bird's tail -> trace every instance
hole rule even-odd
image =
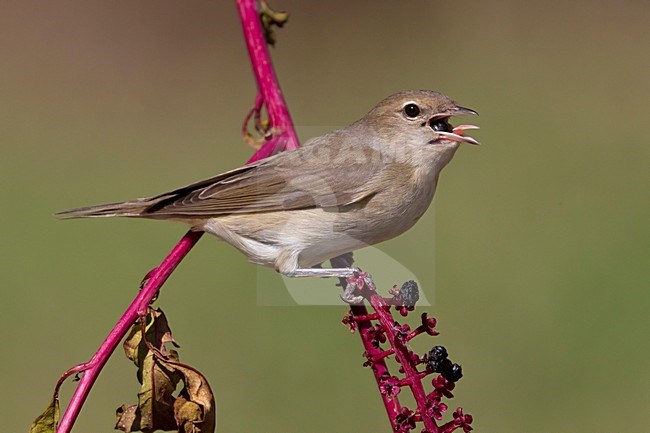
[[[156,202],[151,199],[139,199],[132,201],[106,204],[94,206],[78,208],[55,213],[56,218],[64,219],[98,217],[113,217],[117,216],[126,217],[139,217],[144,215],[146,209]]]

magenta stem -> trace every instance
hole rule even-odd
[[[394,331],[395,323],[389,311],[389,306],[384,298],[375,293],[371,295],[369,300],[373,308],[379,315],[379,320],[385,332],[391,347],[395,350],[395,354],[403,370],[409,386],[416,402],[420,415],[426,413],[426,395],[421,380],[420,374],[417,370],[410,356],[408,347],[400,341]],[[421,420],[425,426],[425,430],[430,433],[439,433],[439,429],[432,417],[422,416]],[[389,415],[391,419],[391,423],[394,424],[394,417]]]
[[[261,95],[269,117],[269,122],[274,132],[274,137],[277,137],[278,143],[272,143],[272,140],[267,141],[258,151],[254,160],[261,159],[283,150],[293,150],[300,145],[291,117],[277,80],[259,16],[259,12],[256,0],[236,0],[245,39],[259,91]]]
[[[374,325],[368,320],[360,320],[357,322],[360,336],[369,359],[378,359],[373,362],[372,369],[378,387],[380,387],[383,379],[390,374],[384,358],[381,358],[382,350],[372,344],[372,339],[367,335]],[[391,398],[381,393],[382,400],[393,429],[396,432],[397,426],[395,419],[401,411],[401,407],[397,398]],[[368,312],[365,305],[354,305],[350,307],[354,318],[363,317],[368,317]]]
[[[353,316],[353,317],[356,322],[365,321],[378,320],[379,316],[377,313],[371,313],[373,314],[369,314],[360,316]]]
[[[393,355],[395,352],[394,348],[390,348],[392,349],[385,350],[381,352],[375,357],[370,359],[373,362],[379,361],[379,360],[387,358],[389,356]]]
[[[113,352],[133,324],[155,296],[161,287],[177,266],[202,236],[203,232],[189,231],[172,250],[159,267],[152,272],[148,280],[101,345],[98,350],[87,364],[82,377],[65,412],[57,429],[57,433],[66,433],[70,431],[94,383],[102,369]]]
[[[103,367],[135,321],[143,314],[164,283],[178,265],[200,239],[204,233],[190,230],[183,237],[159,266],[148,275],[148,280],[88,363],[77,365],[64,374],[57,384],[57,393],[62,380],[74,373],[83,372],[83,375],[57,428],[57,433],[69,433],[73,426],[92,387]],[[261,24],[255,0],[236,0],[253,70],[261,97],[267,110],[270,125],[274,133],[250,159],[248,164],[284,150],[292,150],[300,146],[287,106],[283,97],[274,71]]]

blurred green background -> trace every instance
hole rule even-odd
[[[451,403],[475,415],[475,431],[486,433],[640,432],[650,430],[650,306],[649,87],[650,5],[647,1],[392,1],[275,1],[271,4],[292,14],[272,54],[295,123],[302,132],[341,126],[357,119],[386,94],[405,89],[437,89],[479,112],[481,147],[463,147],[441,178],[435,205],[411,231],[379,248],[417,274],[434,306],[425,308],[439,319],[440,338],[416,341],[418,350],[442,343],[466,372]],[[254,99],[255,89],[233,1],[3,1],[0,16],[1,269],[2,281],[0,384],[3,432],[23,432],[48,401],[56,379],[69,366],[88,359],[134,295],[141,277],[159,262],[186,230],[178,225],[133,220],[55,221],[50,214],[57,210],[154,194],[236,167],[252,154],[240,139],[240,123]],[[370,370],[362,368],[361,341],[339,324],[346,307],[258,306],[255,267],[226,244],[205,238],[166,284],[159,301],[181,346],[181,358],[206,373],[217,395],[219,432],[390,432]],[[135,369],[118,350],[99,379],[74,431],[112,431],[116,406],[136,401]],[[65,402],[74,387],[66,385],[62,397]],[[385,288],[400,281],[379,281]]]

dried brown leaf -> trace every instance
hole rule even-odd
[[[180,375],[163,368],[156,357],[151,352],[145,359],[143,369],[143,381],[141,389],[139,393],[140,424],[142,429],[154,429],[168,430],[176,428],[173,409],[174,399],[173,394],[180,379]]]
[[[138,411],[138,405],[121,405],[116,411],[117,423],[116,421],[115,429],[124,431],[126,433],[130,433],[133,431],[140,431],[140,417]]]
[[[140,369],[144,358],[148,350],[147,346],[142,344],[142,332],[140,323],[138,322],[132,326],[123,344],[123,348],[126,356],[129,359]]]
[[[117,421],[116,428],[128,432],[135,431],[176,430],[177,426],[174,417],[174,393],[178,384],[182,377],[181,373],[165,367],[164,360],[177,361],[179,356],[175,350],[166,351],[165,343],[171,343],[176,345],[164,313],[160,310],[151,310],[144,328],[141,323],[135,323],[123,345],[127,357],[132,360],[138,368],[138,380],[141,384],[137,405],[124,405],[117,409]],[[144,332],[145,339],[141,338]]]
[[[200,423],[203,417],[203,411],[200,405],[194,402],[186,400],[183,396],[179,396],[174,403],[174,409],[176,421],[180,432],[183,433],[199,433],[202,431],[195,423]]]
[[[181,392],[174,405],[175,418],[179,428],[179,433],[211,433],[215,431],[216,425],[216,407],[213,393],[207,381],[203,375],[192,367],[176,362],[166,363],[166,368],[173,369],[182,374],[185,387]]]
[[[137,431],[172,430],[176,430],[177,425],[174,416],[174,400],[173,394],[182,376],[176,372],[167,370],[164,366],[159,363],[153,352],[149,352],[143,361],[142,370],[142,382],[137,405],[121,406],[117,411],[118,420],[115,428],[126,432]]]
[[[148,323],[146,331],[146,339],[150,342],[152,346],[159,350],[165,357],[168,353],[165,344],[170,343],[176,347],[180,347],[174,339],[166,317],[161,309],[151,310],[151,321]]]

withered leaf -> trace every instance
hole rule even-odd
[[[131,328],[123,344],[123,348],[126,356],[129,359],[139,368],[140,368],[148,350],[147,345],[141,345],[142,339],[141,325],[139,323],[135,323]]]
[[[153,353],[149,352],[144,359],[142,369],[142,385],[138,397],[138,405],[123,406],[117,410],[117,421],[116,428],[128,432],[134,431],[165,430],[176,430],[176,425],[173,408],[174,400],[173,394],[182,375],[175,372],[166,370],[157,360]]]
[[[49,404],[41,415],[34,420],[30,428],[29,433],[55,433],[59,418],[59,402],[57,397],[53,396]]]
[[[134,324],[123,345],[126,355],[138,368],[138,379],[141,384],[137,405],[124,405],[116,410],[117,422],[115,428],[128,433],[134,431],[175,430],[181,433],[213,433],[216,425],[216,408],[213,394],[205,377],[195,369],[178,361],[178,354],[174,349],[167,350],[166,343],[170,343],[178,347],[172,336],[166,317],[162,311],[150,309],[146,321]],[[185,384],[177,399],[173,395],[180,380]]]
[[[180,432],[185,433],[200,433],[201,429],[195,425],[195,421],[200,421],[203,417],[203,410],[197,403],[187,400],[183,397],[179,395],[174,404],[174,409],[176,421]]]
[[[166,362],[166,367],[170,369],[174,369],[181,374],[185,386],[174,404],[174,414],[179,429],[179,433],[211,433],[215,431],[216,425],[216,407],[213,393],[206,379],[200,372],[189,366],[176,362]]]
[[[180,375],[162,368],[156,357],[151,353],[145,359],[143,371],[143,381],[140,393],[138,394],[141,419],[140,423],[142,428],[161,429],[165,430],[172,429],[176,426],[173,415],[173,407],[174,399],[173,394],[180,379]]]
[[[138,409],[138,405],[121,405],[116,411],[117,423],[116,421],[115,429],[124,431],[126,433],[130,433],[133,431],[140,431],[140,426]]]
[[[151,313],[151,320],[148,322],[146,330],[146,339],[150,342],[152,346],[158,349],[163,355],[167,356],[168,354],[165,344],[170,343],[176,347],[180,347],[174,339],[166,317],[161,309],[153,310],[152,308]]]
[[[140,323],[134,324],[123,346],[127,357],[132,360],[138,368],[138,380],[141,384],[137,405],[124,405],[118,408],[116,429],[128,432],[135,431],[176,430],[173,405],[175,399],[173,395],[182,375],[174,370],[167,369],[160,361],[166,359],[177,361],[179,356],[175,350],[166,351],[165,343],[175,343],[165,316],[161,310],[151,310],[145,326]],[[144,332],[145,339],[141,338]]]
[[[164,313],[161,309],[150,309],[149,314],[146,319],[145,334],[146,341],[152,346],[157,349],[164,355],[168,354],[165,343],[172,343],[175,347],[179,347],[174,339],[166,317]],[[148,346],[142,342],[142,326],[140,322],[136,322],[132,327],[128,335],[123,344],[125,355],[140,369],[143,361],[149,350]]]

